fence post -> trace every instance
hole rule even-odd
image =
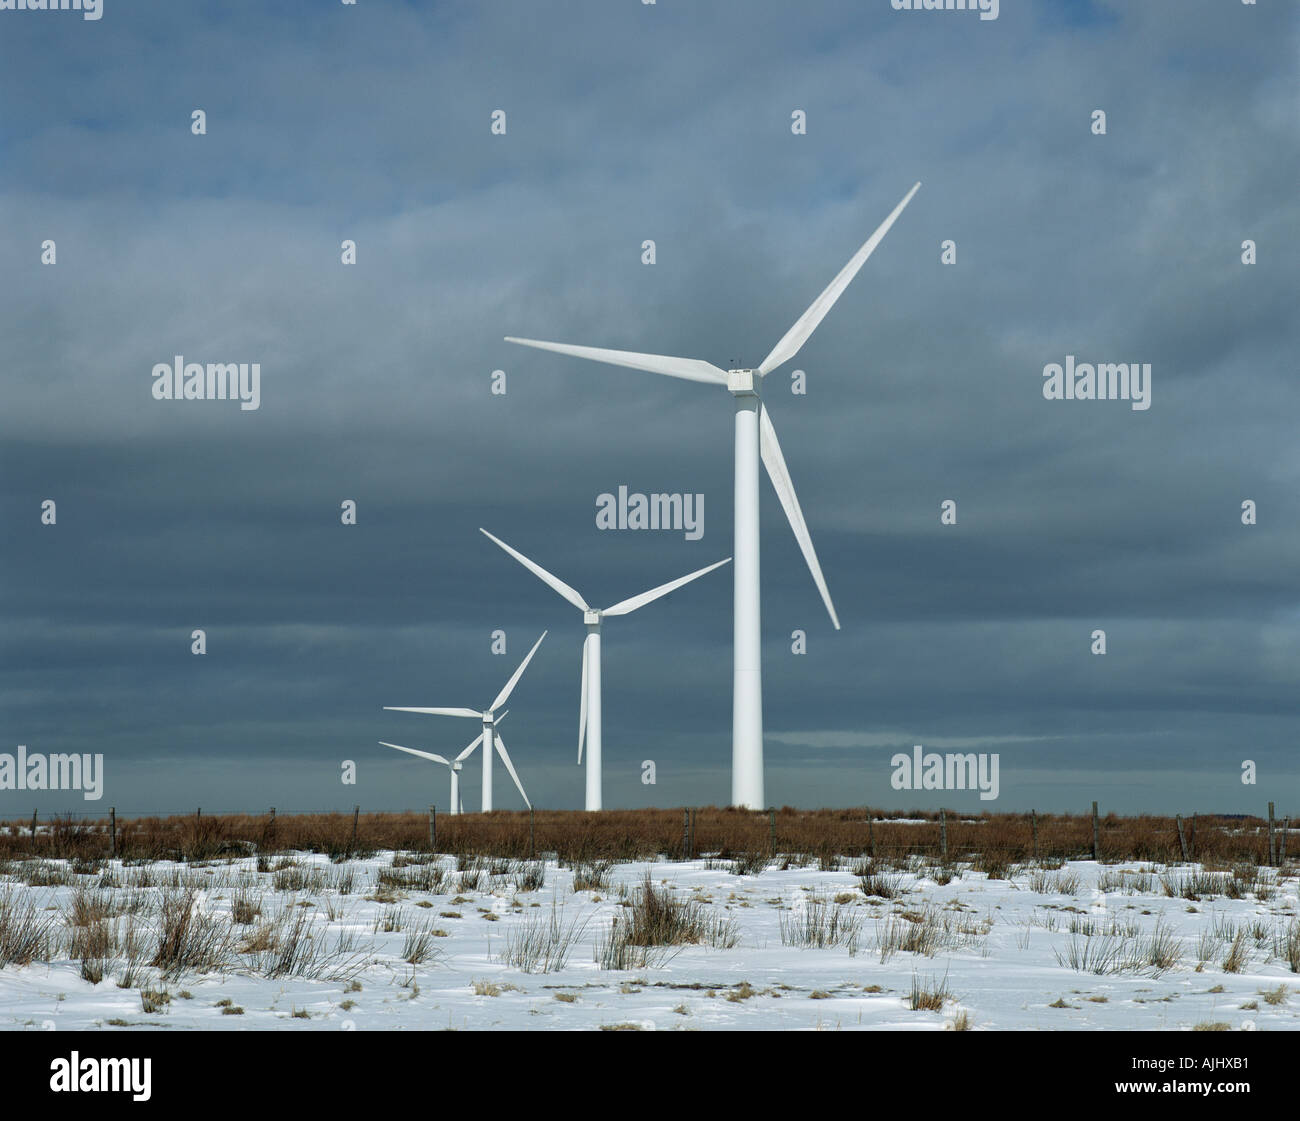
[[[535,859],[535,812],[532,806],[529,807],[530,817],[530,860]]]
[[[774,858],[776,853],[775,808],[770,806],[769,811],[769,828],[770,856]]]
[[[110,852],[111,858],[116,858],[117,852],[115,807],[110,807]]]
[[[196,807],[196,821],[201,820],[201,807]]]
[[[683,829],[682,848],[683,860],[689,859],[688,853],[689,839],[689,810],[684,808],[683,813]]]
[[[1271,800],[1268,804],[1268,842],[1269,864],[1276,865],[1275,854],[1274,804]]]
[[[1286,856],[1287,838],[1289,831],[1289,814],[1284,820],[1280,838],[1278,860],[1279,867],[1286,863]]]
[[[429,807],[429,841],[431,851],[436,851],[436,805],[432,804]]]
[[[273,805],[270,809],[268,821],[264,826],[261,842],[257,847],[256,851],[260,854],[266,851],[274,844],[274,840],[276,816],[276,809]]]
[[[1038,846],[1038,834],[1036,816],[1036,811],[1031,808],[1031,823],[1033,859],[1037,862],[1039,853]]]
[[[1176,823],[1182,861],[1186,863],[1189,861],[1187,844],[1185,840],[1181,815],[1176,815]]]
[[[33,847],[33,851],[35,849],[37,824],[38,816],[38,811],[34,809],[32,818],[31,833]]]
[[[693,807],[689,812],[689,828],[688,859],[694,859],[695,843],[694,825],[695,823],[695,811]]]
[[[1092,820],[1093,832],[1092,857],[1093,861],[1099,860],[1099,824],[1098,805],[1096,801],[1092,802]]]
[[[355,852],[357,842],[359,815],[359,805],[354,805],[354,818],[350,845],[349,848],[349,855]]]
[[[1190,860],[1195,860],[1195,834],[1197,814],[1193,813],[1191,820],[1188,841],[1188,852]]]
[[[946,813],[942,808],[940,811],[940,836],[941,858],[946,863],[948,859],[948,846],[946,824]]]
[[[869,844],[871,857],[873,861],[876,859],[876,847],[874,839],[874,822],[868,810]]]

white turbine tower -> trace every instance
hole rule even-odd
[[[497,719],[495,712],[507,700],[547,633],[543,633],[488,709],[481,712],[466,708],[446,708],[385,706],[385,710],[481,719],[483,727],[482,813],[492,811],[492,756],[494,747],[523,797],[526,804],[531,806],[501,738],[495,727]],[[464,754],[468,754],[476,745],[472,745]]]
[[[730,561],[728,558],[601,610],[592,609],[577,591],[481,527],[481,532],[575,607],[582,611],[587,631],[583,649],[578,748],[578,762],[581,766],[585,738],[587,758],[585,810],[592,811],[602,810],[602,713],[601,690],[601,625],[604,617],[628,614]]]
[[[762,378],[795,356],[872,253],[919,188],[918,182],[756,368],[725,371],[703,360],[613,350],[510,337],[506,341],[576,357],[726,387],[735,402],[733,733],[732,804],[755,809],[765,807],[762,734],[760,561],[759,526],[759,458],[767,470],[836,630],[839,623],[772,424],[759,396]]]
[[[483,740],[484,736],[481,732],[473,742],[451,761],[438,754],[380,741],[380,744],[448,767],[450,774],[450,815],[457,815],[463,812],[463,803],[459,794],[459,779],[464,760],[470,756]],[[525,803],[531,805],[522,787],[515,779]],[[506,717],[508,710],[495,719],[498,724]]]

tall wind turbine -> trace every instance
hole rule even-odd
[[[581,765],[585,737],[587,755],[585,810],[592,811],[602,810],[601,624],[604,617],[628,614],[730,561],[728,558],[618,603],[602,611],[592,609],[577,591],[481,527],[481,532],[575,607],[582,611],[587,632],[583,648],[578,747],[578,764]]]
[[[380,744],[448,767],[450,774],[450,815],[457,815],[463,812],[463,803],[459,795],[459,778],[463,765],[463,761],[470,756],[483,740],[485,736],[481,733],[473,742],[451,761],[438,754],[380,741]],[[523,788],[516,777],[516,783],[526,804],[531,805]],[[506,717],[508,710],[495,719],[498,724]]]
[[[759,397],[762,378],[795,356],[867,260],[919,188],[918,182],[756,368],[723,370],[707,361],[506,337],[506,341],[553,352],[724,387],[733,395],[735,405],[733,732],[732,804],[755,809],[765,807],[762,734],[759,478],[758,463],[761,456],[833,624],[840,627],[773,425]]]
[[[531,807],[502,740],[495,727],[498,718],[494,714],[508,698],[548,632],[544,632],[489,707],[481,712],[466,708],[438,708],[385,706],[385,710],[481,719],[483,728],[482,812],[490,812],[492,808],[492,756],[494,747],[527,804]],[[468,755],[476,745],[472,744],[463,755]]]

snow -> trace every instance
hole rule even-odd
[[[945,1030],[964,1017],[972,1029],[1187,1030],[1203,1022],[1226,1022],[1232,1029],[1289,1030],[1300,1026],[1300,981],[1281,954],[1298,913],[1297,878],[1260,868],[1264,896],[1171,898],[1160,879],[1182,880],[1200,867],[1072,862],[1055,871],[1013,868],[1010,880],[993,880],[965,866],[945,885],[923,864],[883,874],[901,890],[895,899],[864,896],[848,861],[837,871],[819,871],[816,862],[737,876],[726,861],[626,863],[608,870],[606,889],[573,891],[573,870],[546,860],[543,888],[520,891],[516,874],[482,876],[478,889],[458,891],[454,857],[438,858],[450,881],[436,894],[405,888],[395,903],[374,900],[379,872],[392,867],[393,853],[335,864],[320,855],[296,854],[297,869],[322,873],[331,886],[295,892],[276,891],[251,858],[192,865],[107,866],[120,884],[112,893],[152,901],[135,919],[139,927],[156,927],[162,888],[129,886],[145,870],[157,885],[178,874],[196,888],[196,911],[227,924],[239,885],[260,894],[263,918],[298,908],[313,916],[315,944],[332,951],[341,936],[353,942],[351,980],[346,947],[331,960],[338,977],[259,977],[249,956],[235,954],[223,970],[162,980],[152,968],[131,989],[119,988],[120,958],[97,985],[84,979],[63,938],[52,961],[0,968],[0,1028],[20,1030],[106,1028],[169,1030],[593,1029],[631,1026],[642,1029]],[[677,946],[643,968],[621,971],[600,968],[595,950],[647,874],[713,915],[733,921],[737,940],[732,948]],[[580,929],[563,969],[527,973],[503,960],[508,933],[549,918],[554,906],[559,924]],[[822,905],[858,927],[856,944],[814,949],[782,944],[782,927],[803,920]],[[15,862],[0,879],[0,905],[31,898],[42,913],[68,909],[78,884],[94,887],[99,875],[73,876],[75,884],[29,888]],[[879,949],[889,930],[912,931],[919,918],[949,930],[931,954]],[[1119,972],[1096,973],[1070,968],[1070,953],[1110,949],[1121,963]],[[943,982],[952,995],[938,1011],[912,1011],[908,1004],[915,978],[924,988]],[[1137,964],[1154,934],[1166,931],[1179,960],[1170,969]],[[422,924],[443,933],[429,938],[435,956],[415,966],[403,960],[409,932]],[[140,988],[165,989],[171,999],[160,1012],[143,1012]],[[1237,973],[1223,969],[1236,932],[1246,961]],[[356,876],[351,892],[341,895],[337,879],[350,868]],[[386,914],[403,929],[381,929]]]

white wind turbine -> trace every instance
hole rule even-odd
[[[470,756],[483,740],[484,736],[482,732],[473,742],[451,761],[438,754],[380,741],[380,744],[448,767],[450,774],[450,815],[457,815],[463,812],[463,803],[459,794],[459,778],[463,765],[463,761]],[[521,785],[518,786],[526,804],[531,805]],[[508,710],[495,719],[498,724],[506,717]]]
[[[531,806],[501,738],[494,725],[501,718],[495,716],[495,712],[507,700],[547,633],[543,633],[488,709],[481,712],[466,708],[446,708],[385,706],[385,710],[481,719],[483,727],[482,813],[492,811],[492,756],[494,747],[527,804]],[[469,754],[480,741],[476,741],[462,754],[461,758]]]
[[[592,609],[577,591],[481,527],[480,531],[570,603],[582,611],[587,631],[583,649],[578,748],[578,764],[581,765],[585,738],[587,753],[585,808],[588,812],[602,810],[602,714],[601,691],[601,625],[604,617],[628,614],[730,561],[728,558],[601,610]]]
[[[505,341],[582,358],[725,387],[735,401],[733,733],[732,804],[755,809],[765,807],[762,732],[759,476],[758,463],[761,457],[836,630],[840,626],[771,421],[759,398],[762,378],[795,356],[872,253],[919,188],[917,183],[764,359],[757,369],[723,370],[707,361],[507,337]]]

